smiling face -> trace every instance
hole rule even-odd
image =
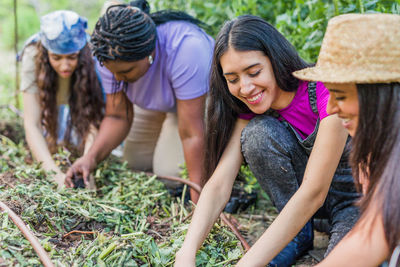
[[[327,107],[327,112],[330,114],[337,114],[340,119],[341,117],[343,126],[348,130],[350,136],[354,137],[356,132],[359,120],[359,106],[357,88],[355,84],[337,84],[325,83],[325,85],[328,89],[330,94],[329,101]]]
[[[117,81],[122,81],[132,83],[136,81],[140,78],[146,73],[150,66],[148,56],[143,59],[135,61],[110,60],[104,62],[104,66],[113,73]]]
[[[71,77],[71,76],[75,70],[78,64],[79,56],[79,52],[78,52],[71,54],[61,55],[63,54],[55,54],[49,51],[48,50],[48,55],[50,64],[57,74],[63,78],[67,78]]]
[[[270,108],[278,110],[284,108],[289,105],[295,94],[294,92],[287,92],[282,90],[278,87],[270,61],[261,51],[238,51],[230,47],[220,58],[220,64],[230,92],[231,94],[246,104],[251,111],[257,114],[261,114],[265,112]]]

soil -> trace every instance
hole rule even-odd
[[[6,189],[9,188],[14,188],[16,184],[17,180],[19,184],[28,184],[30,183],[29,179],[26,179],[16,178],[13,173],[9,172],[4,172],[6,173],[0,173],[0,187],[2,187]]]
[[[247,216],[243,216],[246,214],[233,215],[237,217],[239,221],[243,221],[244,224],[237,225],[242,234],[251,246],[258,240],[258,239],[265,231],[272,222],[275,216],[252,216],[256,219],[249,220]],[[313,244],[314,248],[304,255],[297,260],[294,266],[304,267],[313,266],[323,259],[323,256],[328,245],[329,237],[327,234],[316,231],[314,231],[314,242]],[[235,220],[231,216],[231,221],[235,222]]]
[[[15,178],[13,174],[9,172],[5,172],[0,174],[0,187],[4,187],[6,189],[10,187],[14,187],[15,183]]]
[[[269,226],[277,216],[277,211],[273,207],[270,201],[260,198],[257,204],[253,211],[251,209],[244,211],[239,211],[239,213],[228,216],[237,227],[250,245],[253,245]],[[294,266],[303,267],[313,266],[323,259],[324,254],[328,245],[329,237],[327,234],[318,231],[314,231],[314,242],[313,244],[314,248],[297,260]]]
[[[7,121],[0,121],[0,135],[4,135],[10,139],[15,143],[20,143],[18,142],[24,141],[25,137],[23,125],[19,122]]]
[[[157,242],[162,241],[166,238],[171,235],[171,224],[168,222],[159,222],[157,218],[153,216],[149,216],[148,218],[147,216],[147,221],[149,224],[149,228],[146,233],[147,234],[153,237],[156,241]]]

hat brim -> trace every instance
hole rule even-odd
[[[400,71],[385,70],[377,71],[362,69],[358,69],[353,67],[348,69],[343,67],[335,69],[334,67],[326,67],[316,66],[314,67],[306,68],[298,71],[292,72],[294,76],[299,79],[309,81],[318,81],[326,83],[351,83],[362,84],[381,83],[385,83],[400,82]]]

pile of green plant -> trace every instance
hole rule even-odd
[[[128,170],[125,165],[117,161],[110,159],[102,164],[95,173],[98,190],[92,191],[81,189],[67,189],[57,190],[55,184],[50,182],[51,174],[43,172],[38,164],[26,164],[31,162],[28,152],[22,144],[16,144],[6,137],[0,136],[0,199],[16,212],[30,228],[50,255],[53,262],[59,266],[171,266],[176,252],[181,246],[190,221],[190,212],[193,206],[183,204],[182,199],[172,199],[168,194],[163,184],[154,177],[147,176],[142,173],[134,173]],[[243,254],[240,243],[229,229],[216,224],[197,256],[197,266],[230,266]],[[0,263],[15,266],[35,266],[40,265],[39,259],[29,243],[5,213],[0,218]],[[67,161],[68,153],[61,151],[57,156],[59,163],[63,164]],[[87,233],[73,233],[66,235],[74,230],[82,231]]]

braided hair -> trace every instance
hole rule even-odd
[[[163,10],[150,14],[150,6],[146,0],[134,0],[129,5],[125,4],[113,5],[108,8],[103,16],[97,21],[91,40],[93,53],[97,58],[101,64],[105,61],[110,60],[135,61],[143,59],[151,54],[155,48],[157,34],[156,27],[166,22],[175,20],[186,21],[201,26],[206,26],[202,22],[181,11]]]

